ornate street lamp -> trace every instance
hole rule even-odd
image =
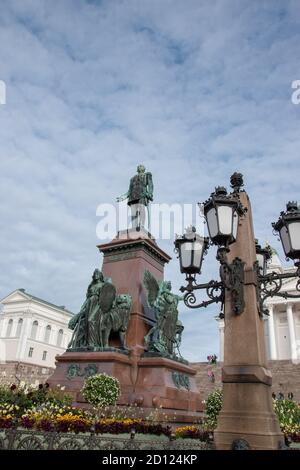
[[[196,228],[191,226],[186,229],[186,233],[181,237],[177,237],[175,241],[175,247],[179,254],[180,263],[180,267],[181,273],[188,275],[200,274],[202,265],[203,258],[207,251],[208,245],[208,237],[202,237],[196,233]]]
[[[259,270],[259,274],[264,275],[267,273],[267,264],[268,262],[271,258],[272,253],[271,251],[271,247],[268,245],[264,248],[263,249],[256,238],[255,242],[256,254],[256,258],[258,265]]]
[[[286,257],[295,260],[299,260],[296,264],[299,268],[300,252],[300,210],[296,202],[288,202],[286,208],[286,212],[282,211],[279,218],[277,222],[272,224],[275,231],[279,232],[282,244]]]
[[[208,230],[212,243],[221,246],[227,246],[236,240],[239,214],[238,212],[239,208],[239,202],[237,198],[232,197],[232,195],[228,195],[225,187],[217,187],[214,193],[212,193],[210,198],[204,203],[204,213],[208,228]]]
[[[181,291],[185,292],[184,299],[185,304],[191,308],[197,308],[206,307],[212,303],[221,302],[223,311],[225,291],[230,291],[232,300],[232,308],[235,314],[240,315],[243,311],[245,306],[244,297],[244,285],[245,281],[244,264],[240,258],[236,257],[230,265],[226,256],[230,250],[229,246],[236,241],[239,219],[245,215],[245,210],[240,202],[239,195],[243,182],[241,173],[234,173],[231,178],[232,193],[228,194],[225,187],[217,187],[208,200],[203,203],[204,214],[209,234],[209,238],[199,236],[194,227],[189,228],[184,235],[175,240],[175,247],[180,263],[180,271],[186,275],[187,286],[181,286]],[[256,278],[258,311],[260,315],[268,314],[268,310],[264,306],[264,301],[269,297],[278,296],[286,298],[299,298],[300,294],[292,294],[281,292],[283,279],[300,277],[300,211],[296,202],[288,202],[286,212],[281,212],[278,222],[272,224],[275,231],[279,232],[285,254],[288,258],[293,259],[298,269],[293,273],[280,274],[275,272],[267,273],[267,263],[271,256],[271,248],[268,246],[263,249],[255,239],[256,259],[253,268]],[[208,249],[210,239],[210,245],[218,246],[216,259],[220,262],[220,281],[212,280],[207,283],[196,284],[196,275],[201,273],[203,258]],[[197,303],[194,290],[206,290],[208,300]],[[300,278],[295,287],[300,293]],[[224,313],[219,314],[223,317]]]
[[[189,254],[191,250],[188,246],[192,246],[190,238],[193,240],[189,232],[175,240],[175,250],[178,254],[181,272],[186,274],[187,285],[181,287],[181,291],[186,293],[184,297],[184,301],[187,306],[191,308],[207,307],[210,303],[219,302],[224,303],[225,288],[232,293],[232,308],[236,314],[242,313],[244,306],[244,302],[242,285],[244,281],[244,264],[240,258],[235,258],[231,264],[228,263],[227,254],[229,250],[228,246],[236,240],[239,217],[243,216],[245,211],[240,202],[238,194],[243,182],[241,174],[235,173],[231,178],[231,185],[233,192],[228,194],[226,188],[222,187],[217,187],[208,200],[204,202],[204,214],[210,236],[211,244],[217,245],[218,249],[216,258],[220,263],[220,281],[211,280],[207,283],[201,284],[196,284],[195,274],[200,274],[203,257],[207,250],[208,246],[208,238],[199,237],[199,246],[197,258],[198,262],[197,265],[193,262],[195,255]],[[200,303],[196,303],[196,297],[193,291],[202,289],[205,289],[209,299]]]
[[[291,273],[281,273],[271,272],[272,273],[261,272],[256,266],[258,281],[259,311],[260,315],[268,314],[268,310],[264,306],[264,301],[269,297],[273,297],[275,296],[285,298],[300,298],[300,294],[291,294],[287,292],[282,292],[283,280],[293,278],[299,278],[296,284],[296,291],[300,291],[300,211],[296,202],[288,202],[286,212],[282,211],[277,222],[272,224],[274,231],[279,233],[282,244],[286,257],[292,259],[297,268],[295,272]]]

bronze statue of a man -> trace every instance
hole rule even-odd
[[[149,208],[149,204],[153,199],[153,186],[152,175],[150,172],[146,172],[144,165],[138,165],[137,170],[137,174],[132,177],[130,181],[129,189],[126,193],[121,196],[117,198],[117,202],[124,201],[122,200],[128,199],[127,203],[131,209],[131,216],[132,228],[138,229],[145,226],[145,208],[148,207],[148,225],[150,225]]]

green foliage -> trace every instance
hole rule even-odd
[[[276,398],[273,402],[274,406],[274,409],[279,421],[281,429],[286,437],[300,434],[300,408],[298,404],[293,401],[289,400],[276,400]]]
[[[48,402],[50,406],[51,405],[58,407],[71,407],[73,401],[72,396],[67,394],[68,393],[63,392],[64,387],[63,386],[60,390],[50,389],[48,389],[47,394],[47,404]]]
[[[10,385],[2,385],[0,388],[0,405],[11,405],[18,408],[21,414],[25,409],[30,408],[43,402],[46,400],[47,391],[47,387],[44,385],[33,386],[29,386],[25,383],[21,383],[17,385],[14,384]]]
[[[109,376],[104,373],[94,375],[86,379],[82,390],[83,396],[86,401],[91,404],[95,406],[104,407],[114,405],[116,404],[119,398],[120,394],[120,385],[118,379],[114,377]]]
[[[207,399],[205,409],[207,420],[212,429],[216,428],[217,422],[217,418],[221,410],[223,401],[223,393],[222,389],[217,389],[215,390],[209,394]]]
[[[59,390],[50,390],[48,384],[29,385],[24,382],[20,382],[19,384],[3,385],[0,386],[0,409],[12,406],[12,407],[19,412],[14,414],[21,416],[24,412],[24,411],[40,405],[46,402],[58,405],[71,405],[72,398],[64,393],[63,396]]]

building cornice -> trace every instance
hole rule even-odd
[[[74,313],[64,308],[62,308],[56,305],[32,295],[22,290],[18,289],[16,289],[16,290],[12,292],[0,301],[4,306],[7,305],[13,306],[14,304],[19,305],[26,303],[32,303],[37,304],[55,311],[70,318],[74,315]],[[5,300],[7,299],[11,296],[17,293],[24,297],[24,300]]]

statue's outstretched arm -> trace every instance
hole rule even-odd
[[[122,195],[116,198],[116,201],[119,202],[123,201],[123,200],[127,199],[128,195],[128,192],[127,192]]]
[[[131,193],[132,189],[132,178],[131,178],[128,191],[120,196],[118,197],[117,198],[117,202],[120,202],[128,198]]]

